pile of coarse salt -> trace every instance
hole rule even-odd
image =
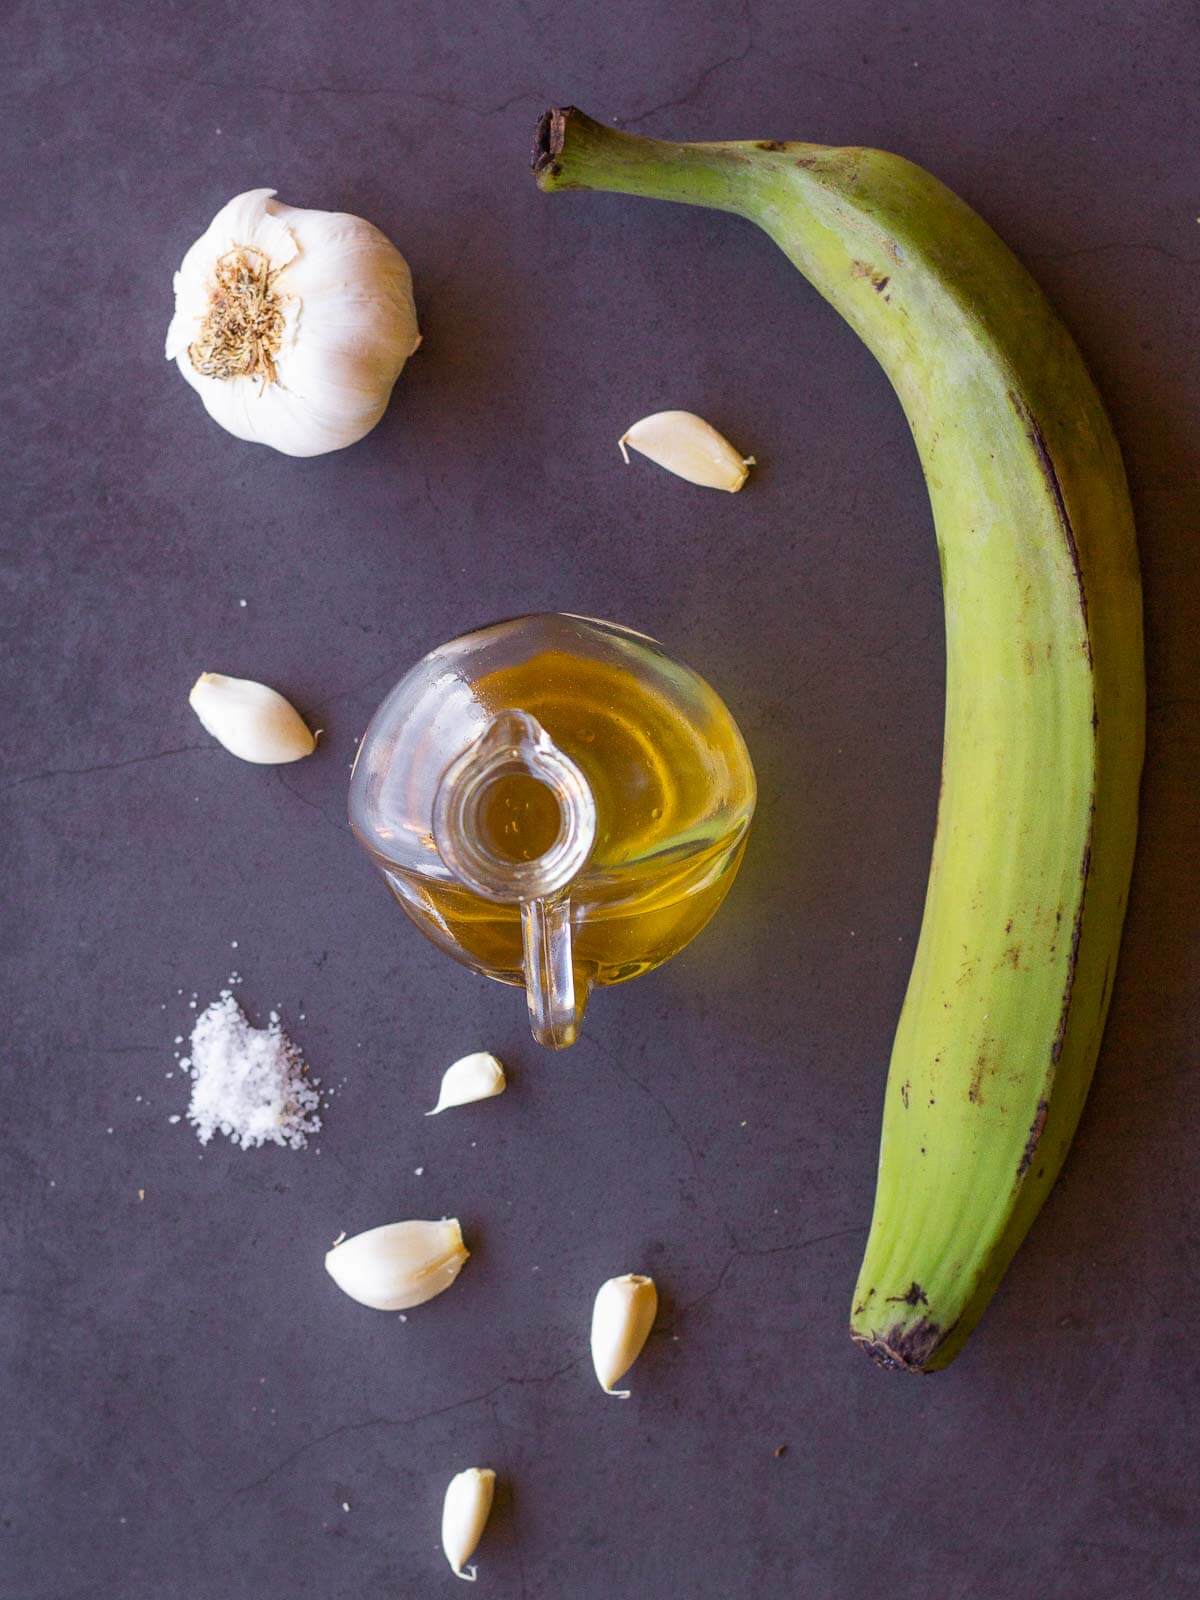
[[[187,1116],[203,1145],[219,1130],[244,1150],[270,1142],[292,1149],[305,1148],[308,1136],[320,1130],[318,1079],[308,1080],[301,1051],[282,1031],[278,1013],[271,1011],[267,1028],[257,1029],[250,1024],[229,987],[198,1016],[190,1037],[190,1055],[181,1058],[180,1067],[190,1072],[192,1084]]]

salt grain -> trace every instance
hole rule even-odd
[[[219,1130],[244,1150],[270,1142],[292,1149],[305,1148],[308,1136],[320,1130],[319,1092],[307,1079],[302,1053],[282,1031],[278,1015],[272,1011],[269,1026],[260,1030],[252,1027],[228,988],[198,1017],[191,1035],[190,1071],[193,1086],[187,1116],[203,1145]]]

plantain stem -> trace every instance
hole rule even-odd
[[[532,168],[540,188],[546,192],[572,188],[608,191],[699,205],[753,217],[759,195],[761,166],[748,159],[747,148],[760,151],[769,146],[724,142],[693,144],[657,140],[623,132],[598,123],[574,107],[548,109],[538,123],[532,155]]]

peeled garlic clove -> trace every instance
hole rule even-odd
[[[743,457],[708,423],[693,413],[675,410],[653,414],[635,423],[618,442],[626,464],[630,462],[626,447],[630,446],[660,466],[694,484],[732,492],[741,490],[754,457]]]
[[[455,1061],[443,1075],[438,1102],[426,1115],[431,1116],[450,1108],[467,1104],[504,1093],[506,1080],[502,1065],[494,1055],[486,1052],[475,1052]]]
[[[591,1351],[597,1378],[606,1393],[622,1398],[629,1397],[629,1390],[616,1390],[612,1387],[632,1366],[643,1348],[657,1314],[657,1291],[651,1277],[637,1274],[627,1274],[608,1280],[599,1290],[594,1304],[591,1331]]]
[[[475,1567],[463,1569],[477,1546],[489,1516],[493,1501],[496,1473],[491,1468],[469,1468],[456,1475],[447,1487],[443,1506],[442,1527],[442,1546],[454,1574],[470,1582],[476,1579]]]
[[[385,1311],[401,1312],[436,1297],[454,1282],[468,1256],[457,1218],[438,1221],[411,1220],[385,1225],[361,1233],[332,1248],[325,1256],[326,1270],[345,1293],[363,1305]]]
[[[243,760],[260,764],[279,764],[291,762],[313,753],[316,739],[291,704],[275,690],[253,681],[207,672],[200,675],[189,695],[189,702],[205,729],[226,749]]]

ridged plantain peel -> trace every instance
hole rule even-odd
[[[760,225],[868,345],[891,379],[913,432],[931,498],[943,578],[947,663],[942,789],[921,933],[889,1067],[874,1215],[852,1308],[851,1335],[881,1366],[924,1372],[947,1365],[975,1325],[1058,1173],[1075,1130],[1092,1075],[1108,1007],[1134,852],[1144,716],[1140,587],[1131,510],[1118,448],[1095,388],[1073,341],[1023,266],[966,204],[920,167],[883,151],[770,141],[677,145],[611,130],[570,108],[547,112],[537,129],[533,165],[540,187],[614,190],[733,211]]]

